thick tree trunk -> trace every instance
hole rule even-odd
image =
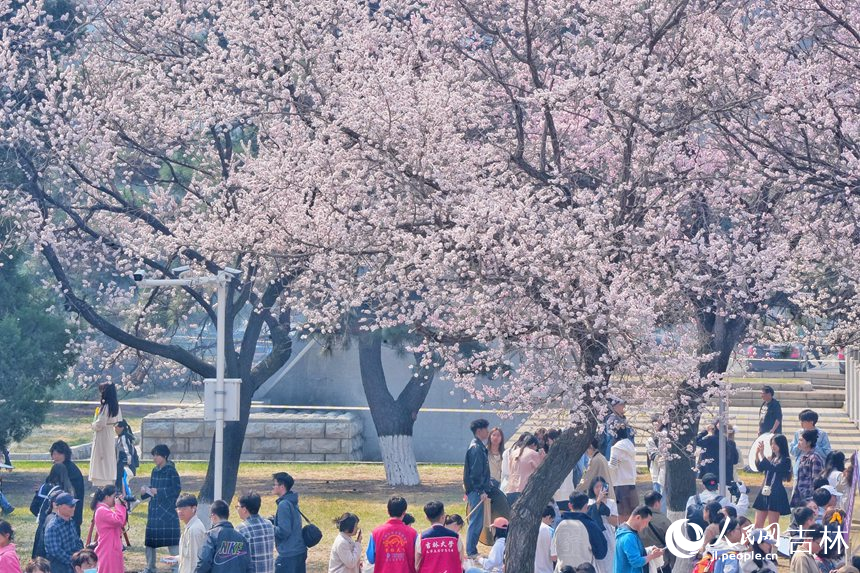
[[[694,455],[686,451],[686,447],[693,444],[698,430],[700,416],[698,410],[702,400],[701,395],[704,389],[692,389],[685,383],[679,390],[674,411],[670,415],[670,421],[690,426],[683,429],[672,447],[672,458],[668,461],[666,470],[668,505],[668,510],[679,516],[685,509],[687,499],[696,493],[697,487]],[[748,321],[741,318],[730,319],[710,312],[701,312],[696,316],[701,340],[701,356],[710,355],[711,359],[700,364],[699,375],[703,379],[712,374],[724,374],[727,369],[732,353],[745,334],[748,326]]]
[[[420,485],[420,478],[417,469],[417,464],[413,447],[413,437],[409,435],[394,435],[390,436],[379,436],[380,448],[386,473],[387,482],[392,485]]]
[[[504,560],[505,570],[520,573],[533,573],[534,569],[536,545],[542,511],[552,500],[553,495],[584,453],[595,435],[596,421],[591,418],[586,425],[575,425],[564,430],[558,440],[554,442],[547,457],[529,480],[523,494],[513,507],[511,516]]]
[[[388,388],[382,363],[381,352],[383,337],[381,331],[365,332],[358,333],[360,370],[364,390],[378,436],[388,483],[393,486],[414,486],[420,483],[412,441],[413,427],[419,411],[429,391],[434,373],[432,369],[416,368],[410,380],[397,399],[393,397]]]

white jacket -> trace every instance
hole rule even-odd
[[[614,486],[622,486],[635,485],[636,481],[636,454],[635,445],[628,439],[622,439],[612,446],[609,463],[612,480]]]
[[[646,450],[648,457],[652,459],[649,469],[652,483],[656,483],[662,486],[666,484],[666,464],[664,456],[660,452],[659,445],[655,436],[651,436],[646,442]],[[665,434],[661,432],[661,438],[665,438]]]
[[[587,528],[581,521],[570,519],[565,519],[558,525],[552,538],[550,554],[557,557],[556,571],[560,571],[567,565],[576,566],[583,563],[594,564],[594,558]]]
[[[511,448],[506,448],[503,452],[502,456],[501,471],[501,479],[500,488],[503,493],[509,493],[508,488],[510,473],[510,452]]]

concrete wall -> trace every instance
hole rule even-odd
[[[512,418],[503,419],[472,398],[464,391],[454,387],[453,383],[437,376],[433,381],[423,409],[419,414],[414,427],[414,448],[418,462],[462,463],[469,443],[472,437],[468,428],[471,421],[479,417],[489,419],[491,426],[500,426],[507,438],[528,416],[520,413]],[[324,354],[318,346],[313,345],[300,357],[279,380],[274,380],[255,396],[255,400],[264,400],[272,404],[330,407],[341,406],[368,406],[360,379],[357,347]],[[412,354],[402,354],[383,346],[382,358],[389,389],[396,398],[411,376]],[[378,439],[369,411],[357,411],[364,425],[364,461],[381,461]],[[444,412],[428,412],[427,407],[449,410]]]
[[[363,435],[364,427],[360,417],[351,412],[323,411],[300,412],[289,411],[278,413],[253,412],[246,433],[242,456],[242,461],[354,461],[362,459]],[[203,408],[188,408],[161,411],[143,417],[141,432],[141,451],[148,452],[157,444],[162,443],[171,448],[171,457],[180,460],[208,460],[214,434],[214,422],[203,422]]]

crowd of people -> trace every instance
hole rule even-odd
[[[163,560],[176,573],[305,573],[308,551],[323,536],[301,511],[293,477],[284,471],[273,474],[272,491],[278,502],[274,517],[261,517],[262,496],[252,491],[240,496],[234,510],[242,523],[231,524],[229,504],[218,499],[209,506],[209,529],[200,518],[196,496],[181,493],[182,483],[167,445],[159,444],[150,450],[154,464],[148,484],[140,487],[140,500],[133,495],[130,482],[140,464],[131,427],[123,420],[113,385],[104,385],[93,423],[94,439],[90,469],[92,522],[85,543],[82,539],[84,480],[67,443],[57,440],[49,450],[54,463],[29,508],[38,521],[31,558],[24,571],[50,573],[123,573],[128,513],[139,503],[148,502],[145,543],[146,573],[157,572],[157,549],[167,548]],[[763,388],[755,469],[764,474],[760,490],[753,503],[754,523],[746,517],[750,504],[747,486],[733,478],[739,457],[731,426],[727,428],[725,475],[729,495],[719,495],[719,428],[715,422],[697,435],[699,491],[687,500],[688,539],[698,539],[692,528],[696,524],[704,531],[691,573],[775,573],[777,541],[764,525],[791,513],[793,541],[798,548],[791,559],[791,573],[859,573],[846,557],[845,548],[828,542],[844,522],[853,469],[842,452],[832,451],[826,431],[817,427],[818,416],[813,410],[802,410],[791,445],[782,433],[783,417],[772,388]],[[624,400],[615,398],[603,427],[553,496],[553,502],[544,509],[538,534],[534,568],[537,573],[647,573],[670,573],[676,565],[676,556],[664,551],[670,523],[663,503],[668,435],[659,417],[644,444],[651,485],[641,498],[637,484],[636,433],[626,417]],[[503,573],[509,521],[504,516],[484,519],[490,500],[502,499],[507,510],[516,503],[562,432],[554,429],[523,432],[509,448],[502,430],[479,418],[470,425],[473,437],[465,456],[463,483],[468,505],[466,517],[447,513],[442,501],[431,501],[422,508],[428,527],[417,529],[405,498],[393,495],[387,502],[388,519],[364,538],[358,515],[346,512],[333,521],[337,534],[330,548],[329,573],[435,573],[440,572]],[[11,525],[0,519],[0,573],[21,573]],[[481,534],[492,546],[486,558],[477,553]],[[785,486],[794,481],[791,496]]]

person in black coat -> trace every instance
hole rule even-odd
[[[699,433],[696,439],[696,445],[702,449],[699,459],[698,479],[702,479],[704,475],[709,474],[719,475],[719,428],[716,423]],[[733,439],[734,435],[732,425],[727,425],[725,484],[734,481],[734,467],[739,461],[739,454],[736,444]]]
[[[229,506],[224,500],[215,500],[210,507],[210,520],[212,527],[207,534],[206,539],[200,551],[195,573],[253,573],[254,569],[249,550],[248,541],[241,533],[237,532],[229,521]]]
[[[181,482],[180,477],[173,463],[169,461],[170,451],[168,445],[158,444],[151,451],[156,467],[152,471],[149,486],[142,486],[142,499],[149,499],[145,540],[145,551],[147,564],[146,573],[156,573],[156,547],[169,547],[169,555],[179,555],[180,528],[179,519],[175,509],[175,505],[181,491]]]
[[[464,465],[463,483],[472,515],[466,537],[466,552],[470,558],[477,555],[477,545],[483,525],[483,501],[491,492],[491,483],[488,453],[486,443],[489,437],[489,422],[484,419],[476,419],[469,425],[473,435],[473,439],[466,454]]]
[[[81,471],[72,460],[72,451],[68,444],[64,441],[60,440],[53,443],[50,448],[50,454],[54,463],[62,463],[66,468],[73,491],[67,492],[72,494],[75,499],[82,500],[86,499],[85,482]],[[83,519],[83,503],[78,503],[75,507],[73,519],[78,535],[80,535]]]

